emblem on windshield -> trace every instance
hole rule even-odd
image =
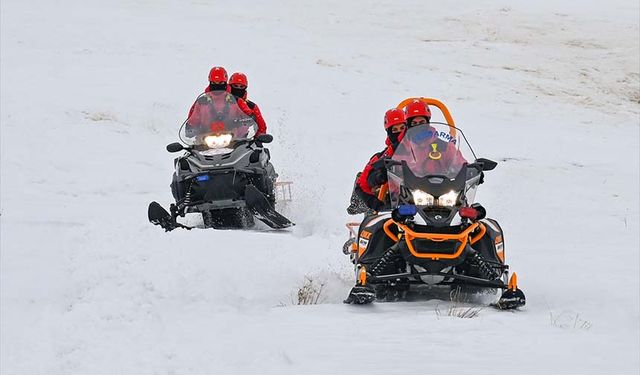
[[[432,143],[431,146],[433,150],[429,154],[429,158],[433,160],[439,160],[442,156],[442,155],[437,149],[437,143]]]

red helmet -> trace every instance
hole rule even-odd
[[[395,108],[389,110],[385,113],[384,120],[384,129],[388,129],[394,125],[401,124],[406,122],[405,114],[402,110]]]
[[[226,83],[228,79],[228,75],[226,71],[223,67],[214,67],[210,70],[209,77],[209,82],[222,82],[224,81]]]
[[[422,116],[427,118],[429,121],[431,117],[431,112],[427,104],[420,100],[416,99],[407,105],[404,110],[407,119],[415,117]]]
[[[245,74],[243,73],[237,72],[232,74],[229,80],[229,84],[232,85],[236,84],[237,85],[243,85],[248,88],[248,80]]]

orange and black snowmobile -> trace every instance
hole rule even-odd
[[[367,304],[377,300],[391,301],[405,298],[415,292],[440,286],[465,290],[503,290],[501,296],[495,305],[502,309],[513,309],[525,305],[525,294],[518,288],[516,273],[509,274],[509,267],[505,262],[505,254],[503,232],[497,221],[486,217],[486,210],[474,200],[477,187],[484,182],[484,172],[494,169],[498,163],[487,159],[477,158],[461,130],[457,128],[446,106],[438,100],[426,98],[410,98],[397,105],[402,109],[413,100],[418,99],[441,110],[447,122],[433,122],[408,128],[393,156],[384,160],[388,182],[380,189],[379,199],[390,203],[388,208],[366,216],[345,246],[345,252],[350,254],[355,267],[356,283],[344,303]]]

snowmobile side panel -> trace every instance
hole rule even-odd
[[[481,221],[486,228],[486,234],[476,242],[472,244],[473,249],[481,253],[484,258],[490,261],[503,264],[505,263],[504,254],[504,236],[501,228],[495,220],[486,218]]]
[[[358,255],[357,262],[368,267],[376,261],[384,254],[386,250],[395,243],[386,235],[382,229],[384,223],[389,217],[389,213],[386,214],[372,215],[365,218],[361,224],[358,233],[357,241],[358,251]]]

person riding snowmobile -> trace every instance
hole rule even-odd
[[[228,75],[225,68],[217,66],[211,69],[208,76],[209,84],[204,90],[204,92],[221,91],[228,91],[228,85],[227,83],[228,79]],[[191,116],[194,110],[195,102],[190,108],[188,117],[192,117]]]
[[[253,112],[253,117],[259,127],[255,135],[266,134],[267,130],[266,123],[257,104],[252,101],[247,99],[248,80],[245,74],[240,72],[234,72],[229,79],[230,92],[235,96],[244,100]]]
[[[194,138],[197,134],[202,133],[202,129],[209,127],[211,131],[218,131],[224,129],[224,124],[221,120],[225,118],[236,118],[241,117],[243,113],[252,117],[253,112],[244,100],[236,97],[228,92],[228,75],[226,71],[223,67],[216,66],[211,69],[208,76],[209,84],[205,89],[203,94],[194,102],[189,111],[189,115],[185,127],[185,136]],[[173,196],[177,200],[180,195],[180,189],[175,172],[172,177],[171,188]],[[231,104],[235,101],[237,106]]]
[[[444,163],[448,164],[449,168],[458,169],[462,164],[467,162],[461,152],[454,147],[448,147],[448,141],[446,141],[447,134],[439,134],[430,124],[432,114],[430,109],[427,104],[420,100],[416,99],[409,103],[404,109],[408,129],[415,126],[424,125],[430,126],[428,132],[433,132],[433,134],[427,136],[435,138],[431,145],[431,149],[427,150],[415,150],[423,155],[416,159],[422,160],[424,170],[432,172],[443,170],[442,165]],[[473,206],[477,213],[477,217],[482,217],[486,216],[486,209],[479,203],[474,203]],[[408,161],[414,158],[407,158]]]
[[[385,203],[377,198],[375,191],[387,181],[386,170],[384,163],[384,158],[390,158],[394,153],[397,146],[401,140],[406,126],[406,120],[404,112],[399,109],[395,108],[387,111],[384,118],[384,127],[387,133],[387,137],[385,142],[387,146],[384,150],[373,155],[357,179],[355,188],[355,192],[371,210],[378,211],[384,207]]]
[[[406,119],[407,127],[409,128],[423,124],[429,124],[431,117],[431,112],[427,104],[419,100],[414,100],[405,107],[404,112]]]
[[[431,112],[427,104],[420,100],[414,100],[405,107],[404,111],[407,123],[407,128],[411,128],[415,126],[424,125],[428,126],[427,137],[434,139],[429,150],[415,150],[423,155],[417,159],[422,160],[427,171],[431,171],[442,170],[441,165],[444,161],[452,168],[459,168],[462,164],[467,162],[461,153],[454,147],[448,147],[447,134],[438,133],[430,124],[431,116]]]
[[[226,69],[222,67],[214,67],[210,70],[208,79],[210,84],[205,88],[204,92],[217,91],[228,91],[228,75]]]
[[[230,110],[235,111],[239,108],[243,112],[255,119],[256,115],[243,98],[233,95],[229,92],[228,77],[226,70],[222,67],[217,66],[211,69],[208,76],[209,84],[204,91],[205,95],[201,96],[191,107],[189,111],[189,119],[187,123],[185,131],[187,136],[194,135],[196,127],[211,126],[211,130],[216,130],[215,127],[221,126],[217,122],[223,117],[229,117]],[[239,106],[232,106],[231,103],[234,99]]]

